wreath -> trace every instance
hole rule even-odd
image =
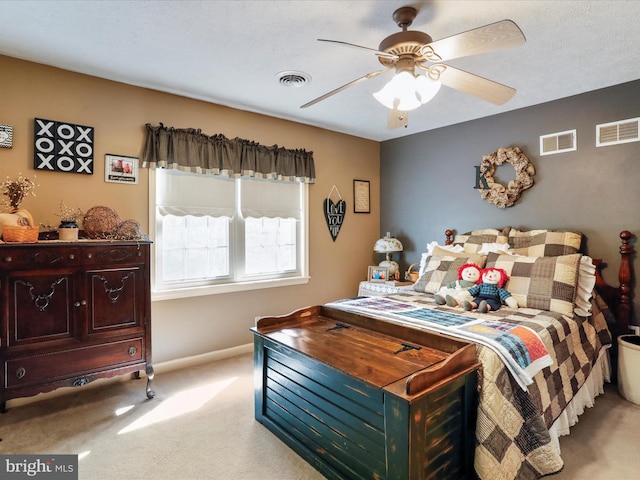
[[[518,199],[523,191],[534,185],[533,177],[535,174],[535,169],[526,156],[518,147],[506,149],[502,148],[488,155],[484,155],[479,171],[481,176],[485,179],[488,188],[480,188],[481,198],[486,200],[499,208],[504,208],[512,206]],[[495,169],[506,162],[509,163],[514,167],[516,175],[514,180],[510,181],[506,187],[499,183],[495,182],[494,177]]]

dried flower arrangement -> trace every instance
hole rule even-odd
[[[64,201],[60,201],[60,213],[55,214],[60,218],[61,224],[68,224],[72,223],[78,225],[84,217],[84,213],[79,207],[75,208],[75,209],[66,205]]]
[[[10,179],[8,176],[5,181],[0,184],[0,189],[3,195],[7,197],[1,204],[13,211],[19,209],[25,197],[29,195],[35,196],[35,189],[37,185],[34,181],[24,176],[20,173],[17,179]]]

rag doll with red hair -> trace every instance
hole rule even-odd
[[[473,263],[464,263],[458,270],[458,279],[442,287],[434,296],[435,302],[439,305],[444,305],[445,303],[449,306],[454,307],[462,304],[466,301],[471,301],[473,297],[468,294],[468,289],[481,282],[482,269],[477,265]]]
[[[463,307],[466,312],[477,308],[479,312],[484,313],[499,310],[504,302],[509,307],[514,308],[518,307],[516,299],[504,287],[509,278],[507,274],[503,269],[490,267],[482,270],[481,282],[467,290],[473,298],[472,301],[464,301]]]

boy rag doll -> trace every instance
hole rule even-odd
[[[473,297],[468,293],[468,289],[481,282],[481,276],[482,270],[478,265],[471,263],[467,263],[458,268],[458,280],[449,283],[441,288],[434,296],[435,302],[439,305],[444,305],[445,303],[449,306],[454,307],[462,304],[466,301],[471,301]]]
[[[504,284],[508,281],[508,275],[503,269],[495,268],[486,268],[482,270],[482,281],[468,290],[469,294],[473,297],[472,301],[465,301],[462,306],[466,312],[477,308],[479,312],[484,313],[493,310],[499,310],[503,302],[512,308],[517,308],[517,301],[512,296],[510,292],[503,288]]]

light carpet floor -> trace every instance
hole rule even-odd
[[[154,385],[157,397],[147,401],[144,391],[146,380],[137,380],[111,383],[93,388],[71,390],[70,394],[10,408],[8,413],[0,416],[0,453],[43,454],[79,454],[79,478],[83,480],[119,480],[123,479],[186,480],[314,480],[324,478],[253,418],[253,362],[250,353],[189,368],[156,374]],[[565,467],[563,471],[548,478],[556,480],[634,480],[640,478],[640,407],[622,399],[613,387],[607,387],[606,393],[597,399],[595,407],[587,410],[569,436],[560,438]]]

